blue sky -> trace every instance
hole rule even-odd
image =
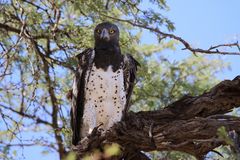
[[[238,6],[240,6],[240,1],[234,0],[229,1],[223,0],[219,1],[215,0],[203,0],[199,1],[185,0],[181,1],[177,0],[168,1],[168,6],[170,7],[170,11],[165,14],[170,20],[174,22],[176,29],[174,32],[174,34],[181,37],[188,42],[193,46],[197,48],[208,49],[212,45],[222,44],[227,43],[232,43],[238,41],[240,42],[240,22],[237,18],[240,13]],[[223,72],[218,72],[217,77],[221,80],[228,79],[232,79],[238,75],[239,75],[240,60],[240,56],[226,55],[208,55],[209,58],[221,58],[225,62],[230,63],[230,69],[224,69]],[[182,51],[183,45],[179,44],[176,48],[178,48],[174,51],[166,50],[161,53],[166,56],[172,60],[180,60],[192,54],[188,51]],[[156,43],[155,36],[150,34],[149,32],[144,32],[143,42],[148,43]],[[227,49],[230,51],[238,51],[235,49]],[[227,48],[223,48],[224,51]]]
[[[203,0],[199,1],[185,0],[180,1],[178,0],[173,0],[168,3],[170,10],[167,15],[175,24],[176,29],[174,33],[179,36],[180,36],[195,46],[201,48],[207,48],[213,45],[224,43],[230,43],[238,41],[240,42],[240,22],[239,18],[240,12],[239,8],[240,4],[240,0],[233,0],[229,1],[225,0]],[[217,75],[219,79],[232,79],[240,73],[240,56],[226,56],[222,55],[219,57],[226,62],[230,62],[231,70],[225,70]],[[189,54],[188,52],[180,50],[183,46],[180,45],[177,50],[167,54],[172,57],[182,58]],[[214,58],[220,56],[218,55],[208,56]]]
[[[240,5],[240,0],[233,0],[229,1],[225,0],[201,0],[197,1],[189,0],[172,0],[167,2],[171,10],[165,14],[168,18],[174,22],[176,29],[173,33],[179,36],[186,40],[194,46],[201,48],[207,48],[213,45],[224,43],[234,42],[238,40],[240,43],[240,19],[239,21],[240,11],[239,7]],[[220,55],[221,58],[226,62],[230,62],[232,70],[225,70],[217,75],[219,79],[232,79],[239,74],[240,70],[240,56],[226,56]],[[21,159],[32,160],[40,159],[51,160],[57,160],[58,158],[57,154],[51,153],[45,156],[44,157],[41,153],[42,150],[38,147],[27,147],[23,150],[19,149],[19,154],[21,155],[23,151],[24,157]],[[161,53],[166,55],[172,59],[181,59],[192,54],[187,51],[182,51],[183,46],[179,45],[175,51],[166,50]],[[143,37],[143,42],[155,43],[154,36],[147,32],[144,32]],[[211,58],[219,57],[218,55],[211,56]]]

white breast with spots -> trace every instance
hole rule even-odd
[[[85,100],[82,129],[81,136],[84,137],[88,135],[97,125],[104,124],[100,127],[105,131],[108,130],[115,123],[121,120],[122,116],[122,112],[126,103],[126,97],[124,89],[123,69],[116,70],[118,71],[113,72],[112,67],[110,65],[106,71],[100,68],[97,69],[93,63],[92,71],[86,75],[86,78],[89,77],[86,81],[85,94]]]

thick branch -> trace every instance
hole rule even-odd
[[[186,96],[175,102],[165,108],[161,110],[155,111],[142,112],[136,113],[140,115],[142,114],[149,118],[150,119],[161,119],[162,122],[167,122],[170,120],[184,119],[188,119],[196,117],[207,117],[212,115],[228,113],[229,112],[235,107],[239,107],[240,105],[240,76],[239,76],[232,80],[226,80],[221,82],[209,91],[199,96],[194,97],[190,96]]]
[[[205,156],[208,152],[221,145],[226,144],[224,140],[217,136],[217,131],[221,126],[225,126],[229,130],[234,130],[239,133],[240,131],[240,118],[236,118],[228,116],[223,116],[219,119],[218,117],[206,118],[195,118],[188,120],[182,120],[172,121],[168,123],[163,123],[158,120],[152,121],[148,119],[143,115],[130,114],[129,119],[121,122],[115,125],[110,132],[106,135],[108,141],[115,142],[123,146],[130,148],[135,148],[144,151],[151,151],[156,150],[160,151],[167,150],[173,150],[182,151],[193,155],[200,159]]]
[[[196,97],[186,96],[162,110],[142,112],[136,113],[130,112],[126,119],[114,125],[114,126],[104,137],[98,138],[102,142],[105,138],[109,141],[118,143],[124,147],[145,151],[160,150],[158,151],[167,150],[173,150],[182,151],[193,155],[200,159],[202,159],[208,152],[221,145],[225,145],[226,141],[217,135],[217,131],[221,126],[225,126],[228,131],[234,130],[238,133],[240,133],[240,118],[221,114],[229,112],[235,107],[240,106],[240,75],[231,81],[227,80],[223,81],[214,87],[208,92]],[[93,143],[98,143],[95,137],[95,141],[90,141],[89,147],[85,147],[85,151],[80,148],[84,145],[79,144],[79,148],[80,155],[87,150],[88,151],[93,147],[98,146]]]

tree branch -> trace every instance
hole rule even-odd
[[[21,30],[10,26],[5,24],[0,23],[0,29],[5,29],[3,30],[14,32],[20,34],[21,32]]]
[[[227,131],[236,131],[236,133],[240,133],[240,118],[227,115],[220,115],[230,111],[235,107],[240,106],[240,76],[239,76],[232,80],[227,80],[223,81],[214,87],[208,92],[196,97],[186,96],[168,106],[162,110],[154,111],[145,111],[136,113],[130,112],[126,119],[114,125],[106,135],[98,139],[103,142],[106,138],[108,142],[115,142],[126,148],[132,148],[147,152],[155,150],[161,151],[166,150],[173,150],[185,152],[193,155],[199,159],[203,159],[208,152],[221,145],[225,145],[227,144],[225,140],[218,136],[218,129],[222,126],[226,127]],[[93,146],[96,147],[97,142],[95,137],[95,141],[89,141],[88,145],[83,151],[81,143],[77,146],[78,153],[81,155],[87,151],[91,150]]]
[[[233,108],[236,107],[240,106],[240,76],[238,76],[232,80],[226,80],[221,82],[214,87],[209,91],[199,96],[194,97],[190,96],[185,96],[177,101],[171,104],[165,108],[161,110],[156,111],[140,112],[135,114],[143,114],[148,117],[152,119],[162,119],[162,121],[166,120],[165,121],[181,119],[188,119],[196,117],[207,117],[212,115],[228,113],[228,112],[232,111]]]
[[[41,57],[43,64],[43,70],[45,75],[46,85],[48,90],[52,105],[52,126],[54,130],[54,134],[58,145],[58,149],[60,157],[62,160],[66,153],[66,151],[63,144],[63,140],[58,130],[57,129],[59,128],[58,121],[58,112],[59,108],[57,100],[54,89],[54,83],[51,79],[50,76],[49,65],[44,55],[40,50],[36,41],[32,40],[31,41],[34,47],[36,54],[37,54]]]
[[[41,119],[42,118],[35,116],[37,115],[26,114],[28,113],[18,111],[13,109],[13,108],[8,107],[2,104],[0,104],[0,106],[4,108],[5,109],[12,111],[12,112],[24,117],[26,117],[32,119],[36,121],[36,123],[40,123],[50,126],[52,126],[52,124],[45,120]]]
[[[237,42],[229,44],[222,44],[214,46],[209,47],[209,49],[205,49],[197,48],[192,47],[189,43],[182,38],[176,35],[168,33],[163,32],[157,27],[152,27],[148,25],[144,24],[142,24],[136,20],[126,19],[122,19],[106,15],[107,14],[101,13],[100,14],[100,15],[118,21],[127,23],[132,25],[133,26],[145,29],[157,34],[158,35],[162,37],[161,39],[170,38],[178,41],[182,44],[183,44],[185,48],[183,48],[183,50],[187,50],[186,49],[194,53],[194,54],[198,53],[213,54],[233,55],[240,55],[240,47],[239,42]],[[220,51],[219,48],[222,47],[236,47],[238,50],[238,52],[234,52]]]
[[[191,154],[200,159],[204,157],[208,152],[221,145],[225,145],[226,143],[224,140],[217,136],[217,131],[221,126],[225,126],[229,131],[234,130],[239,133],[240,131],[240,118],[227,116],[222,116],[220,120],[218,117],[204,118],[195,118],[188,120],[181,120],[171,121],[167,123],[162,123],[162,121],[158,119],[150,120],[145,118],[145,114],[140,116],[135,114],[131,114],[128,120],[117,123],[106,136],[108,141],[117,143],[125,147],[132,148],[136,148],[145,152],[156,150],[160,151],[167,150],[173,150],[185,152]],[[151,128],[151,124],[154,124],[152,131]]]
[[[7,31],[12,32],[19,34],[22,32],[21,29],[15,28],[11,26],[1,23],[0,24],[0,29]],[[47,39],[51,37],[48,35],[42,34],[38,34],[40,35],[33,35],[32,38],[35,39]]]

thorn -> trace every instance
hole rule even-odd
[[[152,122],[149,129],[149,133],[148,133],[150,138],[154,137],[152,135],[152,131],[154,122]]]
[[[153,130],[154,122],[152,122],[149,129],[149,133],[148,133],[151,140],[151,144],[155,147],[153,148],[157,148],[152,134]]]
[[[197,57],[198,57],[196,53],[196,51],[192,51],[192,52],[196,58]]]
[[[225,157],[219,152],[215,150],[213,150],[211,151],[217,154],[223,158]]]
[[[209,46],[211,47],[207,50],[209,51],[213,49],[213,46]]]
[[[240,52],[240,47],[238,42],[237,40],[236,45],[237,47]]]

